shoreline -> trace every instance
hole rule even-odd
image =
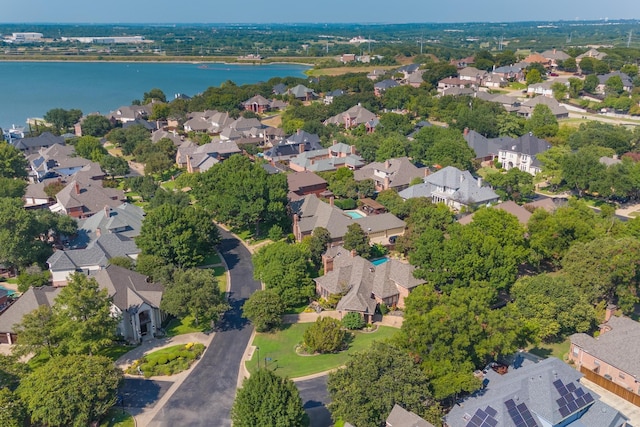
[[[210,60],[204,59],[166,59],[168,60],[146,58],[136,59],[128,59],[116,58],[112,59],[88,57],[84,59],[77,57],[67,59],[61,58],[44,59],[42,58],[28,58],[26,57],[17,59],[9,58],[4,58],[0,56],[0,63],[5,62],[33,62],[86,63],[157,63],[180,64],[206,64],[239,65],[254,66],[277,65],[297,65],[314,68],[317,64],[294,61],[285,61],[281,60],[275,61],[251,61],[247,60],[229,61],[222,59],[214,59]]]

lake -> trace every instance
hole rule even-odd
[[[133,99],[142,99],[144,93],[153,88],[160,88],[166,95],[168,100],[173,99],[176,92],[192,96],[212,86],[218,86],[229,79],[239,85],[266,81],[273,77],[284,77],[288,76],[303,77],[307,66],[294,64],[245,65],[237,64],[206,63],[206,69],[202,64],[188,63],[73,62],[0,62],[0,127],[24,126],[28,117],[41,117],[52,108],[79,109],[85,114],[96,112],[106,114],[124,105],[129,105]]]

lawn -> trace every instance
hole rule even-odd
[[[100,427],[134,427],[135,425],[134,418],[129,414],[123,410],[119,408],[114,407],[108,411],[103,420],[100,424]]]
[[[209,320],[201,320],[196,326],[194,317],[190,316],[186,316],[185,318],[181,319],[173,318],[169,323],[165,329],[166,333],[168,337],[190,333],[198,332],[202,332],[209,329],[210,324]]]
[[[210,265],[221,264],[221,259],[217,251],[212,251],[206,256],[201,265]]]
[[[115,361],[121,356],[134,349],[136,347],[134,346],[120,345],[116,345],[100,350],[97,354],[110,358],[111,360]]]
[[[175,181],[171,180],[164,182],[160,185],[167,190],[173,191],[175,189],[176,185]]]
[[[563,341],[558,343],[542,343],[537,346],[530,348],[528,351],[540,357],[546,358],[552,356],[564,361],[564,356],[569,353],[570,345],[570,341],[568,338]]]
[[[284,376],[295,378],[325,371],[340,367],[346,363],[350,355],[368,348],[374,340],[383,340],[391,337],[398,332],[398,329],[380,326],[376,332],[372,333],[355,332],[355,337],[348,350],[337,354],[327,354],[311,356],[301,356],[296,353],[295,348],[302,340],[303,334],[307,327],[311,326],[311,322],[289,325],[285,325],[282,330],[274,333],[258,333],[252,344],[259,347],[259,351],[255,351],[252,360],[245,363],[250,371],[255,371],[259,357],[262,366],[266,359],[267,367]]]

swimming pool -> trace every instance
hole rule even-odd
[[[386,263],[390,259],[387,257],[382,257],[384,258],[379,258],[371,261],[372,264],[376,266]]]
[[[15,291],[10,289],[5,288],[4,286],[0,285],[0,289],[8,291],[7,292],[9,297],[10,296],[11,296],[15,294]]]
[[[353,219],[357,219],[365,217],[364,216],[364,215],[356,210],[351,210],[347,211],[344,211],[345,214],[349,216]]]

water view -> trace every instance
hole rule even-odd
[[[28,117],[41,117],[51,108],[80,109],[85,113],[98,112],[105,114],[123,105],[129,105],[133,99],[141,99],[144,93],[153,88],[161,88],[170,100],[177,92],[192,96],[212,86],[217,86],[230,79],[239,85],[264,81],[277,76],[283,77],[288,76],[304,77],[303,72],[309,67],[293,64],[247,65],[211,63],[206,65],[189,63],[127,63],[105,62],[0,62],[0,77],[3,101],[0,105],[0,127],[24,126]]]

